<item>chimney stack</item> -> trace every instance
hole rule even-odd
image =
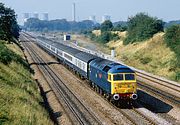
[[[76,12],[75,3],[73,3],[72,6],[72,21],[76,21]]]

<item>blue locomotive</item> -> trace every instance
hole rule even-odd
[[[66,65],[68,65],[73,71],[77,73],[82,77],[89,80],[90,85],[97,91],[104,96],[109,99],[118,101],[122,99],[135,100],[137,99],[137,95],[136,93],[137,89],[136,76],[135,72],[126,66],[123,65],[109,60],[104,59],[88,53],[79,50],[60,43],[44,39],[42,40],[38,40],[37,44],[44,49],[53,55]]]

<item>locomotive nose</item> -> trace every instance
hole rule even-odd
[[[120,97],[119,94],[114,94],[113,99],[115,100],[119,100]]]
[[[134,100],[136,100],[138,98],[137,94],[132,94],[131,98]]]

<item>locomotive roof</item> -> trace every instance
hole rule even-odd
[[[98,57],[98,58],[94,60],[89,64],[92,66],[104,71],[104,72],[113,73],[133,73],[135,72],[128,67],[118,63],[116,63],[112,61],[104,59]]]
[[[94,60],[91,62],[91,66],[95,67],[101,70],[106,66],[111,63],[113,62],[109,60],[108,60],[98,57],[98,58]]]
[[[121,65],[117,65],[112,67],[111,68],[108,72],[109,73],[133,73],[135,72],[128,67],[120,64]]]

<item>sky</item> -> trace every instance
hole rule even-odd
[[[0,0],[0,2],[4,3],[6,7],[10,7],[15,10],[15,11],[18,16],[18,21],[21,23],[23,13],[32,13],[36,12],[42,14],[40,13],[48,12],[49,14],[49,19],[63,19],[72,20],[72,4],[75,3],[76,5],[76,20],[79,21],[88,19],[90,15],[95,15],[98,22],[100,22],[103,15],[109,15],[111,16],[111,20],[112,22],[121,21],[125,21],[129,18],[127,17],[135,16],[137,13],[142,12],[148,13],[151,16],[159,18],[157,19],[162,19],[163,21],[180,20],[180,0]]]

